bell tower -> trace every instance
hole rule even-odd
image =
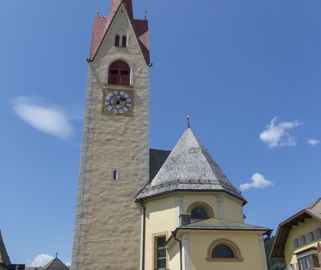
[[[121,270],[140,270],[141,232],[141,207],[135,203],[135,196],[139,191],[149,180],[149,100],[150,66],[148,40],[148,23],[146,19],[140,20],[134,19],[133,14],[132,0],[112,0],[109,16],[96,16],[94,26],[90,54],[88,60],[89,67],[81,160],[77,202],[77,207],[71,270]]]

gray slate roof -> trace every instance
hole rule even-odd
[[[173,150],[169,155],[165,162],[151,182],[145,186],[137,196],[137,200],[143,199],[175,191],[224,191],[246,202],[240,193],[231,183],[217,164],[199,141],[190,128],[187,128]]]
[[[0,264],[3,264],[7,266],[11,264],[10,259],[7,252],[2,236],[1,231],[0,232]]]
[[[60,259],[56,257],[45,266],[41,267],[26,267],[26,270],[69,270],[69,269]]]
[[[45,266],[42,268],[40,269],[47,270],[69,270],[69,269],[60,259],[56,257],[57,258],[55,258]]]

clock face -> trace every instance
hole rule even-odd
[[[123,114],[127,112],[131,109],[132,105],[132,99],[130,95],[125,91],[121,90],[113,90],[106,93],[104,100],[104,105],[106,110],[114,114]]]

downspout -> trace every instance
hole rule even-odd
[[[182,241],[177,238],[177,231],[173,231],[172,234],[175,240],[179,243],[180,253],[180,270],[183,270],[182,265]]]
[[[143,210],[143,231],[142,248],[142,262],[141,269],[144,270],[145,270],[145,239],[146,223],[146,208],[142,200],[141,199],[140,204]]]

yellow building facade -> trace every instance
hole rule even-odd
[[[243,207],[247,202],[242,195],[233,185],[194,134],[189,125],[172,151],[149,149],[149,131],[150,61],[148,39],[148,19],[135,19],[131,0],[112,0],[109,16],[96,15],[88,63],[89,68],[82,150],[71,270],[166,270],[205,270],[209,269],[232,270],[267,270],[263,238],[270,230],[262,227],[245,224],[244,219]]]
[[[309,206],[289,218],[280,224],[277,232],[275,241],[271,253],[271,257],[284,257],[288,270],[321,269],[321,256],[319,251],[318,253],[318,245],[321,246],[321,198],[320,198]]]

